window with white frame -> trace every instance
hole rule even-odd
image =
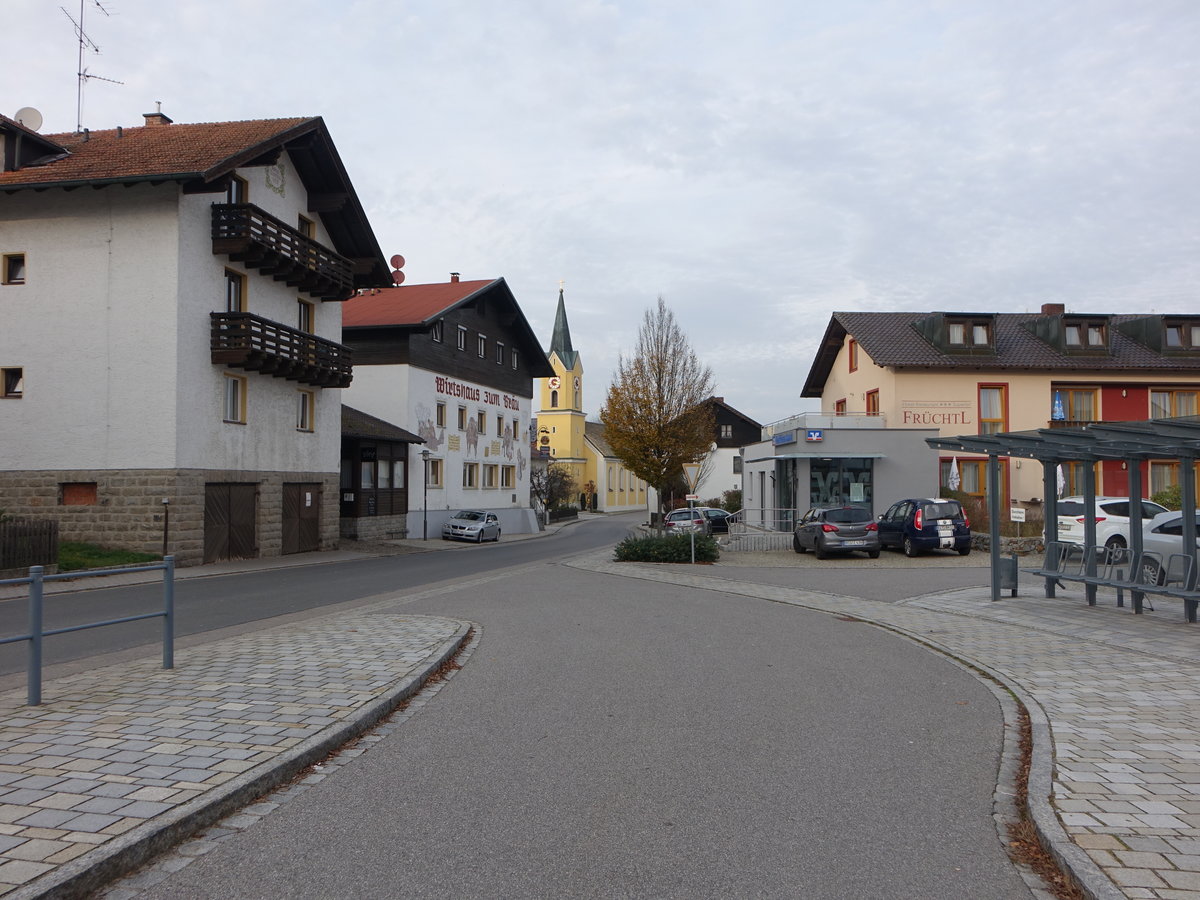
[[[444,481],[444,460],[436,458],[430,458],[427,463],[427,485],[431,488],[439,488],[443,487]]]
[[[501,487],[505,489],[511,489],[515,484],[515,466],[501,466]]]
[[[443,402],[437,402],[436,405],[435,422],[436,426],[444,428],[446,423],[446,404]]]
[[[444,341],[444,320],[439,318],[433,325],[431,331],[432,341],[440,343]]]
[[[487,339],[485,335],[479,334],[477,337],[477,356],[482,359],[486,357],[486,349]]]
[[[514,371],[518,368],[518,351],[514,348],[511,352],[511,366]]]
[[[223,420],[229,423],[244,424],[246,420],[246,405],[247,381],[245,377],[224,372]]]
[[[314,392],[305,390],[297,391],[297,411],[296,430],[306,432],[312,432],[314,428],[315,396]]]
[[[476,423],[477,434],[481,436],[486,435],[486,422],[487,414],[485,410],[477,410]]]
[[[457,331],[457,349],[465,352],[467,335],[467,330],[465,326],[458,326]]]
[[[495,349],[495,360],[497,365],[503,365],[505,355],[504,351],[506,346],[501,342],[497,342]]]
[[[462,487],[465,489],[473,489],[478,487],[479,464],[472,462],[464,462],[462,473]]]
[[[486,489],[495,489],[498,484],[498,465],[494,464],[484,464],[483,469],[483,487]]]
[[[502,438],[504,435],[505,420],[503,416],[497,414],[496,419],[496,435]]]
[[[461,405],[458,407],[457,426],[459,431],[465,432],[467,428],[467,419],[468,421],[467,408]]]

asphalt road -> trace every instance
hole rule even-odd
[[[987,687],[961,667],[902,638],[863,623],[743,597],[604,575],[551,564],[519,568],[502,577],[396,599],[397,609],[467,619],[480,625],[480,641],[460,672],[389,737],[166,880],[136,895],[149,898],[542,897],[1030,898],[1029,892],[1006,857],[991,817],[1002,730],[998,702]]]
[[[177,579],[175,587],[176,635],[179,640],[298,613],[319,611],[329,605],[357,601],[383,594],[569,556],[615,543],[640,520],[632,515],[589,522],[586,527],[569,527],[541,538],[479,545],[458,544],[454,550],[408,553],[312,566],[302,566],[192,579]],[[47,630],[147,613],[162,609],[162,587],[160,583],[46,595],[44,616]],[[53,636],[44,641],[44,661],[49,666],[123,651],[153,653],[156,642],[161,646],[162,619],[154,619]],[[27,632],[27,603],[23,600],[0,601],[0,635],[15,635]],[[26,665],[25,643],[0,645],[0,676],[24,673]]]

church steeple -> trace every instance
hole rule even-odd
[[[551,338],[550,351],[557,354],[559,358],[567,369],[571,370],[575,368],[577,359],[577,354],[572,345],[565,308],[563,289],[560,285],[560,290],[553,333]]]

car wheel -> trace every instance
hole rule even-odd
[[[1160,565],[1155,561],[1151,559],[1143,560],[1142,569],[1142,583],[1146,585],[1159,586],[1162,582],[1163,573]]]
[[[828,558],[828,553],[825,549],[821,541],[817,540],[814,545],[814,553],[817,559],[824,560]]]
[[[966,546],[958,549],[958,553],[962,556],[966,556],[970,554],[971,550],[970,546]]]
[[[1117,549],[1124,549],[1127,545],[1125,539],[1119,535],[1114,535],[1107,540],[1105,544],[1106,549],[1110,550]]]
[[[868,552],[869,558],[874,559],[878,559],[880,555],[880,550],[873,550]]]
[[[493,541],[498,543],[500,539],[501,531],[500,529],[497,529],[496,534],[493,540]]]
[[[481,544],[483,541],[483,532],[481,529],[477,534],[476,543]]]
[[[806,552],[806,548],[802,544],[799,539],[797,535],[793,534],[793,546],[795,553],[802,554]]]
[[[911,558],[917,556],[918,552],[910,537],[906,536],[903,541],[903,551],[906,556]]]

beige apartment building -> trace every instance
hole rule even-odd
[[[1067,312],[1062,304],[1046,304],[1039,313],[898,312],[833,313],[803,389],[803,397],[820,398],[822,414],[880,416],[889,428],[936,428],[942,437],[1072,426],[1099,422],[1196,415],[1200,383],[1200,315],[1116,315]],[[1028,461],[1003,459],[1002,466],[1004,501],[1038,510],[1043,490],[1041,467]],[[930,450],[930,466],[938,466],[938,484],[949,486],[952,467],[957,469],[961,491],[984,495],[986,457],[961,455],[951,458]],[[1125,462],[1105,461],[1096,466],[1097,493],[1120,494],[1129,490]],[[1148,495],[1177,482],[1178,460],[1148,460],[1142,473]],[[1065,494],[1076,493],[1081,464],[1065,466]]]

